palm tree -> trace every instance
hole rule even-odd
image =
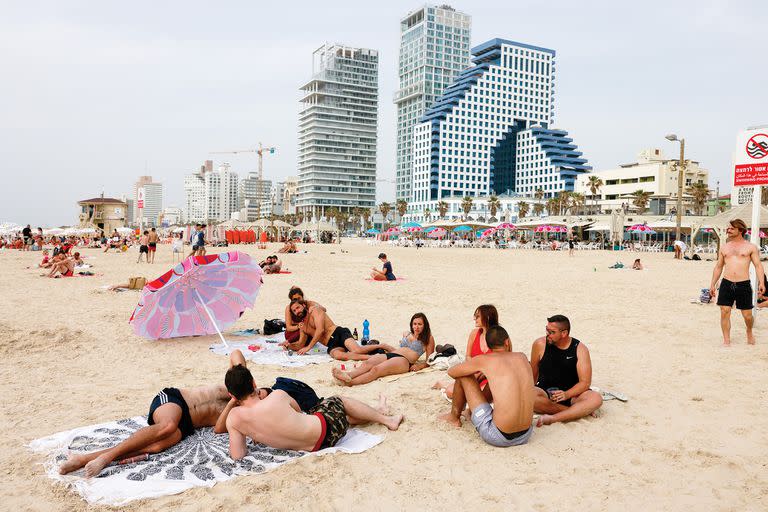
[[[303,222],[304,218],[305,215],[303,211],[299,210],[296,214],[297,224],[299,224]]]
[[[396,210],[402,222],[402,217],[406,214],[408,206],[408,202],[404,199],[398,199],[396,202]]]
[[[500,201],[497,195],[490,195],[487,201],[487,204],[491,217],[495,218],[498,209],[500,205]]]
[[[597,211],[597,194],[598,192],[604,184],[601,178],[592,174],[588,179],[588,183],[595,207],[595,214]]]
[[[720,213],[726,211],[727,205],[728,204],[724,201],[718,201],[717,211]],[[766,190],[768,190],[768,189],[764,188],[763,191],[763,195],[764,197],[768,197],[768,195],[766,195]],[[763,204],[767,204],[765,201]]]
[[[336,218],[339,212],[337,208],[335,207],[330,207],[325,210],[325,216],[328,221],[332,221],[331,220]],[[340,230],[340,226],[336,226],[339,227]]]
[[[534,193],[534,198],[538,200],[541,200],[544,196],[545,193],[544,193],[543,189],[538,188]]]
[[[518,217],[521,219],[525,217],[529,210],[529,204],[526,202],[519,202],[518,205]]]
[[[444,218],[449,208],[449,206],[447,202],[442,200],[438,202],[438,212],[441,219]]]
[[[472,196],[464,196],[462,200],[461,205],[462,210],[464,213],[464,220],[466,220],[470,211],[472,210],[473,204],[473,200]]]
[[[687,192],[692,196],[694,209],[697,215],[701,215],[704,207],[709,196],[709,190],[706,184],[698,182],[693,184],[688,188]]]
[[[534,216],[536,217],[540,217],[544,210],[544,205],[540,202],[538,202],[533,205],[532,211]]]
[[[546,204],[546,208],[549,216],[557,215],[555,214],[560,205],[559,199],[555,197],[552,197],[547,200]]]
[[[570,195],[573,206],[575,210],[574,215],[580,215],[581,207],[585,205],[586,201],[584,194],[576,192],[572,192]]]
[[[569,209],[573,206],[571,199],[571,193],[567,191],[563,190],[557,193],[558,207],[558,214],[567,214]]]
[[[391,211],[391,205],[387,202],[382,202],[379,206],[379,210],[381,213],[383,217],[383,223],[381,224],[386,224],[388,215]]]
[[[642,214],[647,208],[652,192],[647,192],[643,190],[638,190],[630,194],[634,197],[633,204],[639,208],[639,213]]]
[[[424,212],[424,216],[427,222],[429,222],[431,218],[431,211],[429,208],[425,208],[423,214]]]

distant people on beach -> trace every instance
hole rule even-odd
[[[112,291],[133,290],[142,290],[146,284],[148,280],[144,277],[138,276],[136,277],[130,277],[127,282],[117,284],[109,286],[108,289]]]
[[[532,423],[535,397],[531,367],[523,354],[512,352],[511,343],[507,331],[498,324],[487,329],[485,339],[489,351],[450,368],[448,372],[455,380],[451,411],[439,417],[456,427],[461,427],[461,417],[465,407],[469,406],[471,420],[482,440],[493,446],[500,447],[518,446],[527,443],[533,432],[534,427]],[[486,391],[482,390],[476,377],[478,373],[482,374],[488,383]]]
[[[538,418],[537,427],[558,422],[572,421],[594,413],[602,404],[601,394],[590,390],[592,375],[592,369],[589,351],[585,344],[570,336],[571,326],[569,319],[562,315],[555,315],[547,319],[546,336],[536,339],[532,346],[530,363],[532,370],[536,397],[534,411],[543,415]]]
[[[490,327],[498,325],[498,312],[495,306],[489,304],[485,304],[477,307],[473,315],[475,326],[468,336],[465,359],[468,360],[479,355],[490,352],[485,340],[486,333]],[[443,389],[448,398],[452,398],[454,383],[452,382],[437,381],[432,387],[435,389]],[[481,373],[476,374],[481,390],[484,390],[487,383]]]
[[[145,255],[145,261],[149,264],[149,254],[148,256],[149,250],[148,245],[149,235],[149,231],[145,230],[142,235],[139,239],[139,255],[137,261],[137,263],[141,262],[142,255]]]
[[[435,344],[427,317],[422,313],[416,313],[411,317],[409,332],[404,333],[398,348],[383,344],[378,345],[387,353],[372,355],[358,367],[348,371],[343,371],[338,368],[332,368],[332,374],[342,385],[351,386],[365,384],[384,376],[402,374],[411,371],[418,371],[428,366],[426,362],[417,363],[420,357],[426,353],[426,360],[435,351]]]
[[[278,251],[278,253],[297,253],[298,251],[296,244],[293,240],[287,240],[284,244]]]
[[[764,272],[763,283],[764,283],[762,292],[758,291],[757,300],[757,308],[764,308],[768,307],[768,290],[768,276]]]
[[[148,259],[148,263],[154,263],[154,259],[157,248],[157,244],[159,241],[159,236],[157,232],[155,227],[152,227],[148,235],[148,253],[147,257]]]
[[[274,255],[272,255],[267,257],[264,261],[260,262],[259,264],[265,274],[276,274],[280,273],[282,266],[282,262]]]
[[[192,248],[190,256],[204,256],[206,251],[205,248],[205,235],[204,230],[207,225],[199,223],[195,225],[195,229],[191,236],[191,241]]]
[[[640,258],[638,258],[634,260],[632,267],[633,270],[643,270],[644,268],[641,262]]]
[[[383,351],[379,346],[375,345],[360,346],[357,342],[348,328],[337,326],[331,319],[323,308],[316,306],[309,306],[305,300],[295,300],[289,305],[293,323],[300,324],[300,336],[296,342],[286,344],[286,348],[293,350],[300,355],[306,354],[315,344],[319,343],[325,346],[329,355],[333,358],[339,360],[367,360],[372,352]]]
[[[743,237],[747,230],[746,224],[740,219],[735,219],[730,221],[726,231],[726,243],[721,246],[713,273],[710,288],[710,295],[717,298],[717,305],[720,306],[721,316],[720,320],[724,346],[730,346],[731,311],[734,306],[741,311],[746,327],[747,343],[751,345],[755,344],[753,329],[754,319],[752,310],[753,306],[753,292],[749,274],[750,264],[754,265],[758,286],[758,295],[766,294],[765,272],[760,260],[759,249],[753,244],[747,241]],[[720,279],[719,289],[717,284]]]
[[[381,281],[391,281],[396,280],[395,276],[392,269],[392,265],[390,261],[388,261],[386,253],[380,253],[378,258],[382,263],[382,270],[377,270],[374,266],[372,269],[371,276],[374,280]]]
[[[23,251],[29,251],[33,243],[32,232],[30,224],[27,224],[25,228],[22,229],[22,235],[24,244],[22,248]]]
[[[321,399],[305,413],[299,409],[298,402],[284,390],[276,389],[263,398],[261,389],[257,387],[254,379],[244,360],[232,366],[225,376],[225,384],[232,398],[222,414],[225,428],[221,428],[221,422],[217,422],[216,432],[229,432],[229,453],[234,460],[241,460],[247,453],[247,439],[280,449],[315,451],[334,446],[347,433],[349,426],[372,422],[381,424],[392,430],[397,430],[403,419],[403,415],[389,415],[384,401],[380,401],[379,409],[349,397],[333,396]]]
[[[684,254],[687,250],[687,245],[681,240],[677,240],[673,243],[674,255],[674,259],[683,259]]]

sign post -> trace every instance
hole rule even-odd
[[[137,191],[137,207],[139,214],[140,229],[140,233],[144,232],[143,231],[143,212],[145,195],[145,191],[144,187],[139,187]]]
[[[759,252],[760,248],[760,220],[762,187],[768,185],[768,126],[746,129],[737,135],[737,144],[734,156],[734,186],[753,186],[752,202],[751,231],[750,242],[756,245]],[[756,304],[757,282],[757,274],[752,273],[753,304]]]

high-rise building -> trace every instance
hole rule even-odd
[[[299,146],[297,207],[306,213],[322,215],[329,206],[348,211],[356,207],[374,208],[375,202],[378,97],[378,54],[376,50],[349,47],[337,44],[324,44],[313,53],[313,76],[303,87],[302,107],[299,118]]]
[[[414,162],[412,204],[408,211],[415,213],[429,209],[434,212],[440,199],[455,196],[480,196],[492,194],[519,194],[531,196],[541,189],[546,197],[552,197],[562,190],[573,191],[576,176],[591,169],[566,131],[551,128],[554,117],[555,50],[499,39],[493,39],[472,49],[474,66],[462,72],[436,103],[428,109],[414,129]]]
[[[452,82],[459,73],[470,65],[471,17],[446,5],[437,7],[426,6],[408,14],[400,21],[399,80],[399,88],[394,97],[397,108],[396,189],[396,199],[411,200],[412,160],[413,128],[425,112]]]
[[[157,226],[158,217],[163,208],[163,187],[162,183],[154,182],[151,176],[140,176],[138,181],[134,184],[133,191],[133,197],[134,205],[133,212],[134,216],[132,220],[135,224],[143,224],[147,226]],[[143,209],[139,209],[138,204],[138,194],[139,188],[144,188],[144,194]]]
[[[260,211],[260,207],[262,202],[269,200],[272,188],[272,184],[271,180],[259,179],[258,172],[250,172],[247,177],[242,179],[239,184],[238,197],[238,209],[241,211],[246,210],[246,218],[241,217],[242,221],[252,222],[263,216]]]
[[[185,175],[184,180],[185,202],[185,222],[190,223],[198,223],[207,221],[205,196],[206,192],[205,182],[206,166],[202,166],[198,171]]]
[[[282,205],[283,215],[291,215],[296,214],[296,197],[298,182],[298,178],[294,176],[290,176],[283,182]]]
[[[204,173],[205,191],[204,209],[206,217],[206,221],[225,221],[230,219],[233,213],[238,212],[238,177],[237,173],[231,170],[229,163],[222,163],[217,169]]]

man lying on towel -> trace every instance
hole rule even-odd
[[[217,419],[222,413],[230,398],[223,384],[191,388],[166,388],[156,395],[151,403],[147,420],[149,425],[137,431],[127,439],[112,448],[85,454],[71,455],[59,468],[60,474],[66,474],[79,469],[85,466],[85,476],[89,478],[96,476],[112,462],[147,454],[159,453],[175,445],[194,432],[195,428],[215,426]]]
[[[489,327],[486,333],[486,343],[490,351],[472,358],[451,368],[448,374],[455,379],[451,412],[438,417],[456,426],[461,426],[461,416],[467,402],[471,412],[471,420],[481,438],[490,445],[500,447],[518,446],[527,443],[532,434],[534,428],[532,424],[534,399],[532,374],[529,363],[523,354],[511,352],[511,344],[506,330],[499,325]],[[475,376],[476,372],[481,372],[487,380],[493,399],[494,407],[490,405]]]
[[[396,431],[403,419],[403,415],[389,415],[383,397],[377,410],[359,401],[347,397],[333,396],[322,399],[305,413],[294,398],[282,389],[276,389],[263,398],[263,392],[257,387],[252,375],[243,362],[229,369],[225,377],[226,386],[232,398],[223,415],[226,415],[226,427],[230,437],[230,456],[237,461],[247,455],[246,436],[256,442],[280,449],[314,451],[333,446],[345,435],[350,425],[372,422],[378,423]]]

